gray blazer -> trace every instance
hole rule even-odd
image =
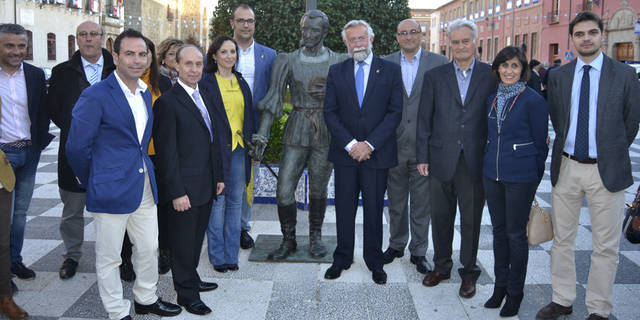
[[[418,70],[410,96],[407,96],[406,89],[403,82],[403,108],[402,119],[397,129],[396,135],[398,144],[398,162],[408,158],[411,162],[415,162],[415,150],[416,127],[418,111],[425,72],[435,67],[449,63],[448,59],[444,56],[432,53],[423,49],[421,53]],[[385,57],[385,59],[401,65],[401,52],[398,51]]]
[[[461,100],[454,68],[453,62],[431,69],[425,75],[418,115],[417,114],[416,153],[417,163],[429,163],[429,173],[441,181],[450,181],[453,177],[463,147],[465,161],[469,170],[469,174],[473,179],[480,180],[482,176],[482,164],[487,137],[487,115],[486,102],[490,94],[496,92],[497,84],[489,65],[476,60],[465,100]]]
[[[596,141],[598,157],[597,162],[599,173],[606,189],[611,192],[623,190],[633,184],[633,178],[631,174],[631,164],[628,150],[638,131],[638,124],[640,120],[640,109],[638,105],[640,98],[640,83],[635,72],[632,68],[610,58],[605,55],[599,83],[596,128]],[[562,155],[570,123],[571,95],[572,86],[576,64],[576,59],[567,64],[549,71],[548,86],[548,96],[550,108],[550,116],[556,136],[553,145],[551,169],[551,181],[554,187],[558,180]]]

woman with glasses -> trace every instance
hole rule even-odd
[[[483,182],[493,228],[493,237],[495,285],[493,295],[484,305],[487,308],[499,308],[506,295],[506,301],[500,312],[503,317],[515,316],[518,312],[522,299],[528,259],[528,244],[526,230],[532,201],[544,172],[548,148],[546,141],[548,133],[548,104],[537,92],[526,86],[530,70],[525,56],[519,47],[510,46],[500,50],[492,64],[493,73],[499,80],[498,90],[487,99],[488,124],[488,135],[483,167]]]
[[[173,38],[168,38],[162,41],[158,47],[158,62],[160,65],[160,73],[167,77],[171,80],[172,85],[176,83],[178,79],[177,64],[175,58],[177,50],[185,43],[181,40]]]

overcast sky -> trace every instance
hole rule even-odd
[[[434,9],[440,6],[445,3],[449,2],[451,0],[409,0],[409,6],[410,8],[421,9]]]

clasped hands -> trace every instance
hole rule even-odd
[[[371,147],[366,142],[362,141],[361,141],[354,144],[349,152],[349,154],[355,161],[360,162],[370,159],[370,158],[372,151]]]
[[[188,195],[183,195],[185,196],[182,196],[172,200],[172,204],[175,211],[179,212],[183,212],[189,210],[191,207],[190,201]],[[216,188],[216,195],[220,195],[223,190],[225,186],[223,182],[218,182]]]

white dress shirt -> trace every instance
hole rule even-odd
[[[140,144],[142,141],[147,122],[149,117],[144,99],[142,94],[147,90],[147,86],[142,80],[138,79],[137,83],[137,87],[134,93],[129,89],[119,77],[117,72],[114,72],[115,76],[126,98],[131,109],[133,115],[137,133]]]
[[[90,76],[93,72],[93,69],[90,62],[86,60],[81,55],[81,59],[87,81],[91,82],[90,81]],[[102,55],[101,55],[99,59],[94,65],[97,65],[98,81],[100,81],[102,77],[103,68],[104,64],[104,59]]]
[[[364,61],[364,65],[362,66],[364,73],[364,80],[363,89],[364,87],[363,97],[366,96],[367,87],[368,79],[370,72],[373,57],[373,53],[371,52]],[[354,139],[345,146],[345,151],[350,152],[352,148],[358,141]],[[359,63],[354,60],[354,82],[355,80],[355,76],[359,67]],[[369,143],[366,139],[364,142],[368,144],[372,152],[375,150],[374,146]]]
[[[241,73],[243,77],[248,84],[251,92],[253,94],[254,87],[255,73],[255,55],[254,53],[255,41],[252,41],[252,43],[245,51],[239,46],[239,58],[237,64],[237,71]]]
[[[0,120],[0,143],[9,143],[18,141],[31,139],[30,131],[31,123],[28,110],[28,102],[26,82],[24,73],[23,64],[21,64],[20,68],[11,75],[0,67],[0,97],[2,100],[2,116]]]

